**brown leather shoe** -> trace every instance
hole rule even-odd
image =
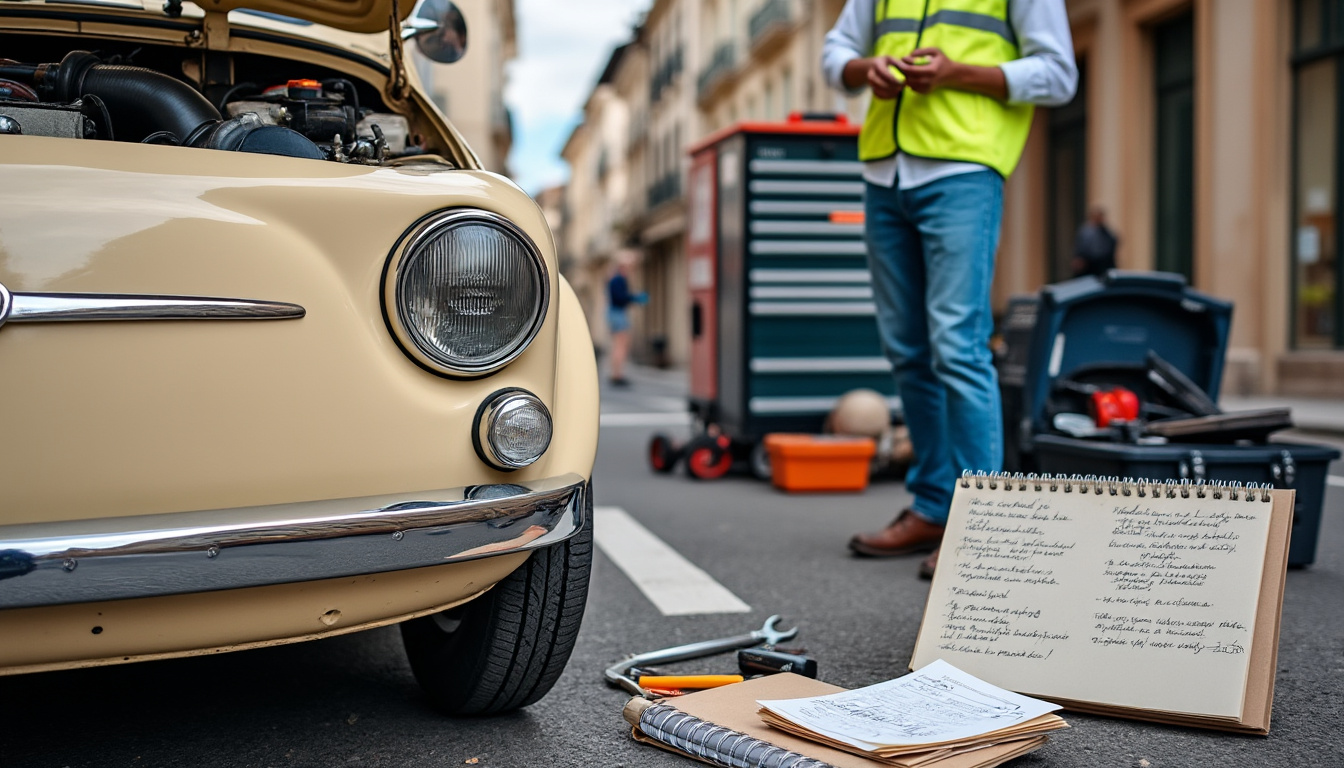
[[[944,530],[944,526],[929,522],[907,508],[888,526],[880,531],[855,535],[849,542],[849,548],[859,555],[874,557],[898,556],[931,551],[939,546]]]
[[[939,553],[940,549],[936,549],[921,561],[919,568],[919,578],[929,580],[933,578],[937,565]]]

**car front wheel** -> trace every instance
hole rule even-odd
[[[482,596],[457,608],[404,622],[401,626],[405,648],[418,683],[439,709],[451,715],[481,715],[498,713],[533,704],[544,696],[560,677],[575,645],[585,605],[592,559],[592,487],[585,495],[585,525],[569,540],[534,552],[524,564]]]

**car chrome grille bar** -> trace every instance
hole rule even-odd
[[[145,294],[43,293],[11,292],[0,284],[0,325],[10,322],[73,322],[94,321],[256,319],[296,319],[305,316],[305,309],[297,304],[249,299]]]

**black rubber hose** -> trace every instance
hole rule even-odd
[[[113,127],[121,140],[139,142],[151,135],[168,131],[191,145],[203,144],[222,120],[220,113],[204,96],[187,83],[143,67],[103,63],[96,54],[84,51],[70,51],[58,64],[22,65],[3,60],[4,70],[31,70],[30,78],[38,88],[44,101],[67,104],[90,96],[111,125],[103,126],[104,138],[111,138]]]
[[[186,83],[149,69],[128,66],[99,64],[89,67],[79,86],[79,96],[94,95],[104,102],[120,140],[138,142],[153,134],[168,131],[180,138],[183,144],[196,146],[204,142],[221,119],[219,111],[200,93]]]

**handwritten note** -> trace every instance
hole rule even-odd
[[[1012,693],[977,679],[943,661],[936,662],[900,678],[864,688],[817,697],[757,702],[765,709],[806,728],[860,749],[875,751],[883,747],[936,744],[970,738],[1024,723],[1060,708],[1050,703]]]
[[[1098,495],[1090,485],[1064,490],[962,488],[959,483],[913,664],[916,668],[938,657],[1007,689],[1051,697],[1171,712],[1240,717],[1272,504],[1190,492],[1188,497],[1102,491]]]

